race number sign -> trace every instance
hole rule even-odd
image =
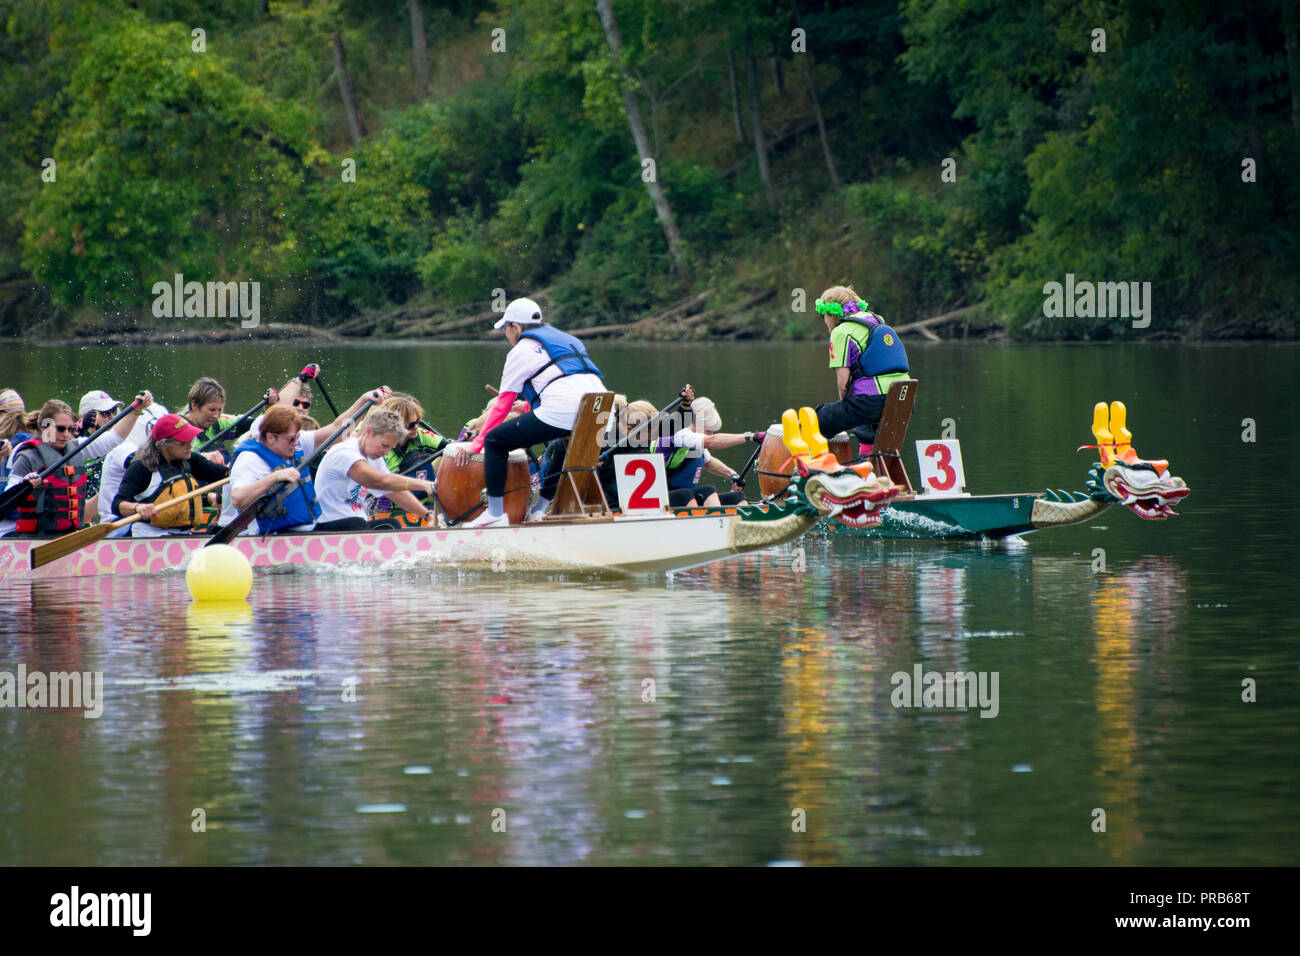
[[[668,492],[663,455],[614,455],[619,504],[623,514],[653,514],[665,512],[668,504]]]
[[[965,492],[964,472],[959,443],[956,439],[922,440],[916,442],[921,494],[933,497],[962,496]]]

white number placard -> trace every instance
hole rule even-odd
[[[614,455],[619,506],[624,514],[648,514],[665,512],[668,504],[668,491],[663,456],[658,454],[624,455]]]
[[[965,494],[965,479],[959,441],[954,439],[916,441],[921,494],[934,497],[959,496]]]

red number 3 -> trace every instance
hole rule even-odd
[[[655,472],[653,464],[645,460],[633,460],[626,463],[625,472],[626,477],[634,477],[633,472],[639,472],[642,476],[642,480],[629,497],[627,505],[629,509],[634,509],[644,508],[657,509],[661,507],[660,499],[656,497],[646,497],[645,492],[654,484]]]
[[[936,466],[943,477],[942,481],[932,476],[926,480],[934,490],[945,491],[954,487],[956,480],[955,470],[951,466],[951,453],[948,446],[936,443],[926,447],[925,455],[936,459]]]

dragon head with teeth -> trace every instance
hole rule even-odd
[[[803,500],[821,516],[837,518],[841,523],[854,528],[872,527],[880,523],[881,513],[901,490],[886,477],[874,475],[869,461],[845,466],[829,450],[827,440],[821,435],[816,413],[806,406],[797,413],[789,409],[783,416],[784,441],[793,458],[797,470],[791,477],[790,498]]]
[[[1093,432],[1102,461],[1093,466],[1087,485],[1089,497],[1098,502],[1123,505],[1140,518],[1151,520],[1164,519],[1178,514],[1171,506],[1187,496],[1191,491],[1182,479],[1170,473],[1167,460],[1142,460],[1131,445],[1132,434],[1126,427],[1126,409],[1122,402],[1113,402],[1108,406],[1099,402],[1094,409]]]

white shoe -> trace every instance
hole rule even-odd
[[[549,510],[550,504],[549,501],[544,505],[536,506],[527,512],[523,520],[524,523],[535,522],[543,519]]]
[[[472,520],[460,523],[460,527],[465,528],[480,528],[498,526],[509,526],[509,517],[503,513],[499,515],[493,515],[485,509],[479,516]]]

